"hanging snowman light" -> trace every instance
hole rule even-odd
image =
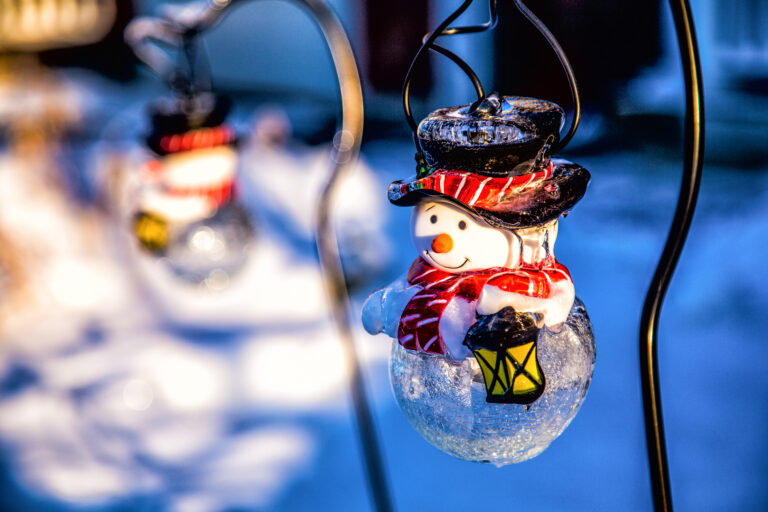
[[[557,260],[554,251],[560,220],[585,194],[590,175],[582,166],[549,156],[558,143],[565,112],[556,104],[534,98],[501,96],[494,92],[469,105],[436,110],[419,124],[416,134],[418,166],[416,176],[390,184],[387,197],[394,205],[412,207],[410,234],[417,256],[406,275],[370,296],[363,307],[363,325],[370,334],[385,333],[393,338],[389,373],[397,401],[412,426],[432,445],[460,459],[501,465],[528,460],[541,452],[568,426],[584,399],[593,371],[595,348],[590,322],[583,304],[575,296],[574,285],[567,268]]]
[[[199,86],[190,75],[182,74],[177,67],[169,80],[175,93],[173,97],[160,99],[150,107],[151,127],[145,142],[151,155],[141,168],[132,226],[138,244],[146,252],[161,259],[177,278],[195,284],[203,284],[212,289],[219,289],[246,263],[253,232],[249,216],[237,200],[237,180],[238,158],[235,132],[227,122],[232,101]],[[160,28],[168,29],[162,20],[140,19],[128,26],[127,37],[139,54],[156,72],[164,66],[157,63],[156,53],[149,53],[144,45],[146,39],[160,39]],[[185,50],[182,54],[188,56],[195,40],[184,40]],[[188,62],[189,69],[193,69],[194,62]],[[169,72],[158,72],[161,76]]]
[[[237,202],[236,175],[238,164],[234,130],[225,123],[230,103],[223,98],[207,94],[195,98],[195,106],[186,110],[183,101],[159,102],[153,106],[151,134],[147,137],[147,145],[155,156],[144,164],[136,213],[133,219],[133,228],[140,246],[151,253],[161,256],[177,276],[194,283],[232,276],[247,261],[247,249],[251,239],[252,229],[248,215]]]

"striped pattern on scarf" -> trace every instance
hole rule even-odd
[[[408,350],[446,356],[447,350],[439,330],[440,319],[449,302],[457,296],[473,304],[478,300],[484,286],[488,285],[497,287],[505,291],[540,298],[549,298],[551,290],[550,284],[572,279],[567,269],[552,258],[539,268],[525,266],[518,269],[496,268],[453,274],[434,268],[420,257],[412,264],[407,277],[408,283],[422,288],[409,302],[401,315],[397,336],[399,343]]]

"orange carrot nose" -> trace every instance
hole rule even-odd
[[[446,253],[451,251],[453,247],[453,241],[450,235],[443,233],[433,239],[431,246],[432,251],[438,253]]]

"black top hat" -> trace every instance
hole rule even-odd
[[[162,141],[169,136],[183,134],[191,131],[207,128],[216,128],[223,125],[232,107],[232,100],[226,96],[205,93],[189,98],[179,99],[175,98],[162,99],[152,104],[149,110],[152,122],[151,133],[146,137],[146,142],[150,149],[159,155],[165,155],[171,152]],[[216,139],[228,143],[234,142],[233,137],[222,136]]]
[[[527,174],[529,167],[518,165],[534,159],[541,153],[558,142],[564,114],[563,109],[554,103],[529,97],[501,97],[495,92],[472,104],[436,110],[420,123],[418,129],[418,139],[428,165],[454,169],[465,169],[489,175]]]
[[[563,112],[556,104],[538,99],[521,97],[500,97],[495,93],[474,104],[437,110],[420,123],[418,131],[419,144],[423,151],[427,166],[420,169],[418,175],[410,179],[392,182],[388,191],[389,200],[396,205],[409,206],[428,196],[439,197],[460,205],[495,226],[510,229],[530,227],[551,221],[567,211],[583,197],[590,178],[589,172],[581,166],[562,160],[550,160],[547,150],[558,141]]]

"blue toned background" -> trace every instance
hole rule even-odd
[[[258,230],[251,268],[240,278],[243,295],[215,318],[190,320],[179,308],[157,306],[157,292],[133,266],[123,241],[127,230],[109,212],[116,193],[106,177],[116,155],[134,150],[145,126],[144,105],[164,92],[156,80],[140,69],[136,77],[119,82],[79,68],[55,66],[60,91],[74,91],[83,122],[64,137],[48,162],[60,180],[27,183],[41,162],[14,151],[6,129],[0,159],[0,223],[32,286],[45,288],[45,298],[3,305],[0,355],[0,510],[113,511],[369,510],[371,506],[346,385],[343,354],[328,318],[312,237],[312,204],[326,171],[324,147],[333,134],[337,106],[331,65],[318,33],[297,8],[273,0],[240,6],[206,37],[216,86],[235,97],[234,122],[247,136],[242,147],[242,196]],[[582,409],[560,438],[534,460],[500,469],[455,460],[431,447],[406,423],[390,392],[387,371],[389,339],[355,330],[393,499],[397,510],[529,509],[534,510],[650,510],[652,506],[646,456],[638,360],[639,313],[673,215],[682,166],[682,81],[668,7],[662,1],[623,10],[612,2],[529,2],[561,39],[583,85],[585,113],[577,137],[562,156],[584,165],[593,175],[586,197],[562,223],[556,248],[591,316],[597,345],[596,373]],[[700,199],[687,244],[669,290],[660,323],[660,372],[673,496],[677,510],[768,510],[768,372],[768,271],[763,259],[768,255],[768,9],[761,2],[701,0],[692,2],[701,45],[707,106],[707,153]],[[346,267],[352,283],[354,318],[367,294],[402,273],[415,257],[408,235],[409,210],[385,204],[386,184],[414,173],[413,148],[401,113],[397,88],[422,33],[448,12],[453,2],[427,2],[423,8],[398,1],[383,11],[377,2],[332,1],[349,31],[365,79],[367,119],[362,158],[336,212]],[[568,106],[566,83],[545,47],[518,30],[515,12],[504,8],[497,37],[486,35],[446,42],[474,65],[487,85],[507,94],[539,94]],[[439,106],[469,102],[473,92],[452,67],[436,59],[424,74],[415,105],[420,116]],[[25,236],[11,226],[35,226],[49,254],[27,248]],[[621,33],[635,19],[650,29],[623,39]],[[187,288],[167,290],[171,303],[182,304]],[[288,142],[267,145],[263,133],[277,133]],[[155,13],[157,4],[135,4],[136,13]],[[480,21],[485,14],[478,7],[468,18]]]

